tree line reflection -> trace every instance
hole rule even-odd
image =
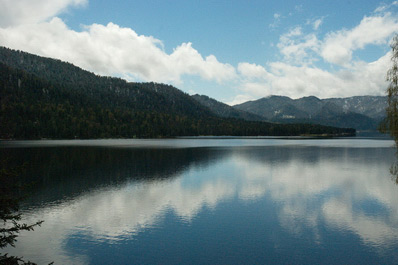
[[[20,165],[25,165],[26,171],[18,177],[21,183],[31,183],[30,195],[25,203],[30,206],[55,202],[75,197],[83,193],[103,187],[122,185],[127,182],[153,182],[169,180],[178,176],[183,172],[192,167],[206,167],[228,155],[227,150],[213,150],[205,148],[182,148],[174,149],[168,148],[164,149],[148,148],[137,149],[133,148],[74,147],[50,147],[46,148],[14,148],[0,149],[0,158],[7,162],[9,167],[14,167]]]
[[[1,156],[10,156],[19,163],[30,161],[23,181],[37,181],[32,190],[33,198],[26,203],[26,207],[34,207],[27,217],[36,220],[37,215],[46,220],[40,233],[32,233],[32,237],[22,239],[18,247],[32,253],[39,253],[58,263],[71,263],[67,253],[74,257],[88,258],[83,251],[76,256],[76,238],[86,240],[80,241],[81,250],[89,248],[96,250],[95,244],[100,244],[104,247],[121,239],[129,241],[137,253],[143,250],[139,239],[153,227],[162,228],[162,218],[169,214],[187,223],[198,223],[203,213],[207,211],[217,218],[219,204],[233,208],[235,203],[243,203],[245,208],[258,212],[258,205],[277,205],[277,207],[264,207],[257,217],[279,221],[270,229],[290,236],[309,239],[307,244],[322,244],[329,239],[324,226],[331,226],[331,231],[345,234],[341,230],[351,231],[367,244],[384,248],[396,246],[397,226],[395,219],[398,214],[395,206],[398,202],[395,187],[388,178],[384,178],[393,159],[394,148],[363,147],[357,148],[343,147],[292,145],[286,146],[282,145],[253,147],[172,148],[111,148],[87,147],[19,148],[2,150]],[[237,223],[245,224],[255,220],[247,220],[245,215],[236,211],[233,218],[240,218]],[[266,234],[261,237],[261,242],[273,245],[275,239]],[[371,202],[378,207],[356,207],[364,202]],[[33,242],[44,242],[51,237],[53,246]],[[285,245],[288,241],[281,240],[278,244]],[[233,228],[229,233],[240,230]]]

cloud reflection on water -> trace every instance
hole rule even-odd
[[[267,183],[263,185],[264,191],[268,192],[274,201],[279,201],[283,205],[279,212],[280,224],[293,233],[300,233],[304,226],[311,227],[316,234],[322,221],[338,230],[345,229],[353,232],[360,236],[365,243],[380,247],[387,245],[392,242],[396,243],[398,236],[398,201],[397,188],[388,176],[388,169],[390,165],[386,150],[380,150],[376,153],[371,149],[349,149],[344,152],[337,150],[319,155],[319,161],[307,161],[294,157],[276,166],[265,163],[252,164],[252,160],[245,159],[242,155],[237,161],[240,168],[244,169],[243,176],[252,182],[256,179],[261,181],[265,179]],[[366,210],[354,206],[363,201],[375,201],[384,210],[381,216],[369,214]]]
[[[295,146],[272,146],[256,148],[252,147],[224,149],[220,154],[217,149],[211,150],[204,157],[211,157],[211,163],[188,163],[184,169],[176,171],[174,177],[156,181],[146,181],[126,180],[121,183],[98,188],[79,195],[70,200],[48,204],[44,207],[34,207],[27,215],[27,223],[40,219],[46,220],[42,228],[22,235],[17,246],[17,250],[23,250],[24,257],[41,257],[37,262],[76,263],[87,263],[87,257],[80,255],[76,256],[65,248],[66,241],[79,234],[85,234],[99,242],[107,242],[113,244],[154,228],[160,229],[162,225],[162,218],[167,211],[172,210],[183,221],[189,223],[199,216],[204,207],[216,210],[219,203],[231,201],[236,198],[247,203],[269,199],[281,206],[274,214],[278,216],[280,226],[294,236],[301,236],[304,230],[310,229],[315,244],[321,244],[325,240],[319,232],[324,224],[333,229],[350,231],[358,235],[364,243],[376,247],[386,247],[390,244],[397,244],[398,232],[398,201],[397,188],[388,176],[388,171],[392,161],[394,150],[387,148],[347,148]],[[381,208],[375,210],[380,214],[373,214],[365,207],[356,207],[363,202],[373,202]],[[111,169],[105,174],[113,174]]]

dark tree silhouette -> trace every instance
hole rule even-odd
[[[391,68],[387,71],[387,81],[389,81],[389,85],[387,89],[388,103],[386,110],[386,118],[382,123],[380,127],[381,132],[388,133],[393,137],[398,146],[398,34],[393,39],[391,46],[392,50],[392,54],[391,58],[392,64]]]
[[[386,118],[382,122],[379,129],[383,133],[388,133],[394,138],[396,147],[398,147],[398,33],[393,39],[391,44],[392,52],[391,58],[392,64],[390,68],[387,73],[387,81],[389,81],[389,85],[387,89],[388,103],[386,110]],[[390,168],[390,173],[393,180],[398,184],[398,159]],[[398,156],[398,153],[395,154]]]
[[[118,78],[101,77],[72,65],[56,60],[37,56],[0,47],[0,139],[46,139],[129,138],[148,138],[209,135],[219,136],[226,135],[236,136],[295,135],[325,134],[334,135],[355,135],[355,130],[308,124],[281,124],[220,117],[187,94],[170,85],[154,83],[130,83]]]
[[[5,166],[5,162],[1,160],[0,177],[0,217],[1,221],[0,230],[0,249],[10,246],[15,247],[15,243],[20,232],[23,231],[32,231],[36,226],[40,226],[43,221],[39,221],[32,224],[21,223],[21,214],[19,211],[19,203],[22,198],[21,195],[21,190],[24,188],[17,184],[16,180],[18,176],[19,168],[9,169]],[[22,257],[14,256],[10,256],[6,253],[0,253],[0,264],[8,264],[12,265],[19,264],[36,264],[29,261],[24,261]]]

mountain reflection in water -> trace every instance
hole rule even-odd
[[[351,145],[348,141],[328,140],[309,141],[299,140],[266,140],[263,145],[229,145],[161,147],[133,148],[105,146],[29,146],[14,148],[9,146],[1,149],[1,155],[16,164],[28,162],[26,174],[21,176],[22,182],[34,182],[29,199],[23,203],[25,221],[45,220],[43,226],[35,231],[22,234],[15,249],[8,251],[20,251],[25,258],[38,262],[108,264],[143,263],[216,263],[220,264],[255,263],[396,263],[398,259],[398,197],[397,188],[389,176],[389,170],[394,161],[393,142],[371,140],[359,145],[354,138]]]

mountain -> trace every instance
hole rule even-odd
[[[189,95],[169,85],[150,83],[129,83],[124,80],[118,78],[104,77],[99,76],[79,68],[71,64],[48,58],[41,57],[23,52],[15,51],[5,48],[0,48],[0,62],[11,68],[21,70],[36,77],[59,87],[67,88],[72,93],[80,93],[89,96],[90,101],[95,101],[105,106],[109,106],[128,107],[136,110],[166,112],[178,114],[188,114],[197,117],[213,115],[210,111],[202,106],[202,105],[191,99]]]
[[[338,134],[355,134],[355,129],[341,129],[328,126],[301,124],[291,124],[285,125],[266,122],[251,121],[235,118],[223,118],[187,94],[170,85],[153,83],[135,83],[116,78],[98,76],[68,63],[23,52],[0,47],[0,139],[34,139],[49,138],[53,139],[92,138],[172,137],[177,136],[218,135],[252,136],[265,135]]]
[[[298,122],[318,124],[341,127],[351,127],[360,130],[377,130],[378,125],[385,115],[385,109],[387,105],[387,98],[382,96],[359,96],[344,98],[336,98],[320,99],[313,96],[296,99],[280,96],[272,96],[253,101],[249,101],[232,107],[261,116],[267,119],[268,121],[286,123]]]
[[[190,96],[194,99],[211,110],[211,111],[219,117],[227,118],[231,118],[242,119],[250,121],[263,121],[266,119],[258,115],[248,112],[239,110],[228,105],[211,98],[207,96],[195,94],[195,95]]]
[[[343,98],[331,98],[322,100],[325,102],[331,102],[342,109],[344,111],[348,112],[352,112],[364,115],[369,117],[378,121],[382,120],[386,114],[385,114],[387,103],[387,97],[383,96],[353,96],[355,97]]]

